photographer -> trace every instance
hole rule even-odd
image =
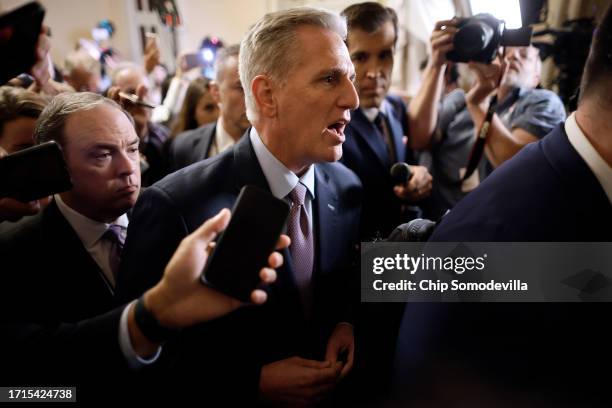
[[[541,62],[538,49],[531,47],[506,47],[504,58],[498,57],[490,64],[470,62],[468,66],[475,76],[475,81],[467,93],[460,89],[453,91],[440,102],[444,84],[444,74],[447,62],[447,53],[453,49],[453,38],[457,32],[456,21],[448,20],[437,22],[430,40],[432,55],[424,73],[422,86],[409,107],[409,127],[413,142],[421,148],[430,148],[433,156],[432,173],[435,181],[432,193],[432,206],[429,217],[438,218],[478,185],[495,168],[515,155],[522,147],[543,137],[565,118],[564,106],[556,94],[550,91],[536,88],[540,80]],[[492,95],[497,95],[497,106],[489,129],[485,147],[485,157],[481,159],[476,171],[467,179],[463,179],[476,137],[476,132],[484,120]]]

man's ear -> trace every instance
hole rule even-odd
[[[255,99],[255,101],[259,110],[259,114],[266,117],[274,117],[277,113],[277,103],[274,94],[273,82],[265,75],[257,75],[252,82],[251,89]]]
[[[213,99],[217,104],[220,103],[220,97],[219,86],[217,82],[212,80],[209,84],[209,90]]]

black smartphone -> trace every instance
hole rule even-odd
[[[24,202],[40,199],[56,193],[72,189],[72,183],[60,146],[53,140],[0,158],[0,197],[9,197]]]
[[[227,228],[220,236],[209,257],[201,277],[202,282],[228,295],[245,302],[249,302],[251,293],[260,283],[259,271],[268,264],[268,257],[273,251],[286,223],[290,208],[288,203],[257,187],[248,185],[242,188],[232,211],[231,219]]]
[[[31,68],[36,62],[37,58],[36,53],[36,47],[45,13],[45,9],[37,2],[31,2],[0,16],[0,51],[4,57],[1,65],[0,63],[0,86],[12,78],[22,73],[29,72]]]

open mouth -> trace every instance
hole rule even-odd
[[[344,130],[348,122],[347,120],[341,119],[341,120],[334,122],[327,126],[327,130],[332,133],[339,137],[343,138],[344,136]]]

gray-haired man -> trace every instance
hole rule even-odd
[[[184,334],[181,352],[186,357],[179,361],[177,374],[194,370],[203,373],[198,382],[198,395],[212,399],[252,401],[256,398],[281,406],[298,406],[311,404],[333,391],[337,384],[352,369],[354,346],[349,300],[351,281],[357,276],[351,268],[358,236],[361,188],[357,176],[336,162],[342,154],[343,131],[359,101],[353,84],[354,70],[345,45],[346,23],[336,14],[310,7],[267,14],[254,25],[243,40],[240,51],[240,77],[245,91],[247,114],[254,127],[234,147],[217,156],[170,175],[146,191],[135,208],[124,258],[125,274],[119,284],[120,294],[129,298],[141,293],[158,279],[168,258],[180,240],[203,220],[223,207],[232,207],[242,185],[255,185],[294,205],[287,226],[293,243],[286,255],[287,265],[279,271],[279,283],[270,289],[270,301],[265,308],[241,311],[218,321],[214,330],[192,332]],[[244,240],[257,239],[257,230]]]

